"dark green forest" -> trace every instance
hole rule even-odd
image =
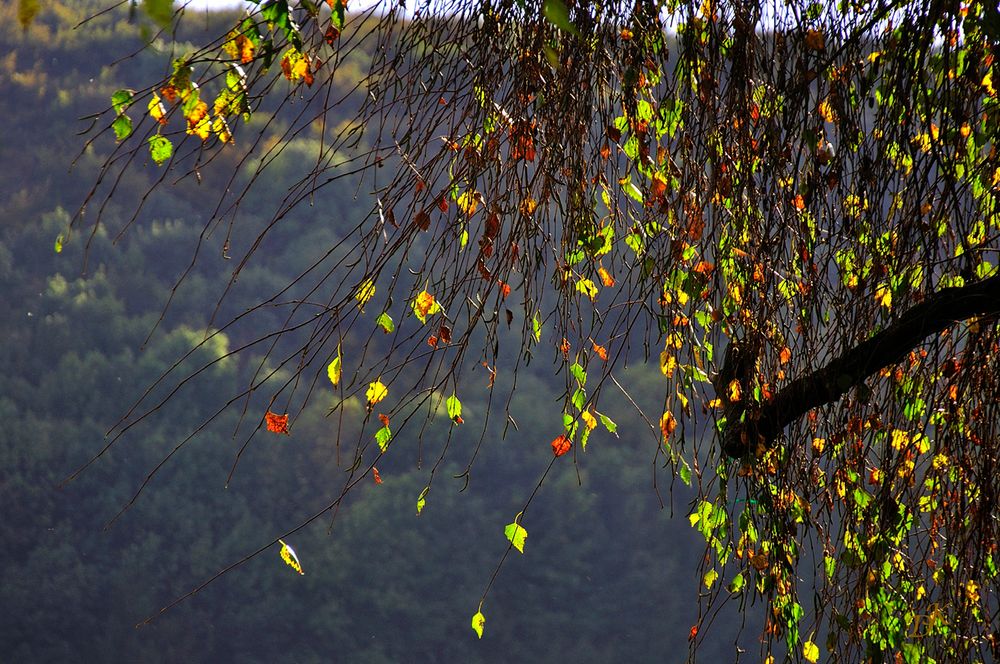
[[[437,661],[680,661],[686,658],[689,628],[696,623],[700,580],[695,571],[705,543],[688,525],[684,487],[660,486],[663,508],[653,485],[657,437],[624,400],[605,409],[618,422],[618,437],[595,434],[585,454],[550,476],[532,507],[525,555],[508,559],[491,593],[488,634],[480,642],[469,627],[469,617],[507,544],[502,527],[517,513],[551,455],[548,444],[558,376],[543,358],[520,374],[515,402],[518,430],[491,425],[467,491],[459,465],[479,441],[474,427],[456,429],[449,466],[440,471],[421,516],[414,507],[446,432],[426,435],[421,450],[405,431],[394,444],[405,451],[379,468],[383,482],[359,486],[332,523],[328,516],[290,538],[306,572],[301,577],[283,563],[275,545],[147,625],[135,624],[325,505],[343,484],[344,465],[337,465],[337,435],[351,435],[326,416],[335,394],[317,392],[289,436],[256,436],[227,488],[226,479],[249,422],[236,434],[239,408],[227,412],[186,444],[112,527],[105,529],[153,467],[256,368],[245,354],[219,362],[70,483],[62,481],[103,448],[109,430],[149,384],[201,339],[234,266],[219,251],[225,229],[210,228],[208,251],[180,286],[161,324],[155,326],[212,213],[220,182],[167,173],[178,184],[162,188],[130,223],[138,202],[161,170],[140,164],[118,183],[96,232],[74,232],[55,250],[115,140],[107,131],[87,145],[85,117],[106,107],[114,90],[161,75],[164,43],[140,52],[150,28],[125,7],[76,26],[102,4],[52,1],[22,30],[14,2],[0,5],[0,216],[1,340],[0,427],[0,660],[12,662]],[[346,180],[286,218],[238,282],[216,320],[225,320],[279,290],[339,236],[364,218],[371,203]],[[288,147],[244,204],[240,224],[265,223],[299,161],[310,153],[310,137],[301,135]],[[236,327],[186,361],[193,367],[252,337],[253,330]],[[735,660],[738,639],[718,627],[715,644],[701,645],[703,658]],[[467,422],[481,417],[487,405],[471,392],[463,396]],[[633,386],[657,373],[640,363],[630,369]],[[216,17],[188,21],[212,32]],[[247,146],[235,145],[226,157],[235,163]]]

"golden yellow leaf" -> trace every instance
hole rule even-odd
[[[387,387],[379,380],[372,382],[366,392],[366,396],[369,406],[375,405],[384,399],[388,395]]]

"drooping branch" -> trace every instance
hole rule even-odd
[[[733,413],[746,415],[743,424],[732,418],[723,439],[723,449],[729,456],[740,457],[750,452],[752,440],[770,446],[785,427],[815,408],[836,400],[849,390],[883,368],[899,362],[928,336],[939,333],[955,323],[977,316],[1000,314],[1000,274],[965,286],[944,288],[908,310],[889,326],[836,358],[823,367],[796,379],[780,390],[773,399],[757,409]]]

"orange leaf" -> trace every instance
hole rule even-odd
[[[430,335],[427,340],[427,344],[433,348],[436,348],[438,341],[438,337],[434,335]]]
[[[699,630],[698,625],[693,625],[689,631],[688,639],[692,641],[696,638]]]
[[[554,455],[557,457],[564,455],[571,449],[572,442],[566,435],[562,434],[552,441],[551,445]]]
[[[793,200],[793,204],[796,209],[801,210],[805,209],[805,204],[804,199],[802,195],[796,195]]]
[[[287,414],[279,415],[268,410],[265,416],[266,427],[269,432],[289,435],[288,422],[289,418]]]
[[[571,346],[569,342],[566,338],[563,338],[559,348],[561,352],[565,359],[568,359],[568,356],[571,349]]]
[[[382,426],[388,427],[390,423],[390,421],[389,417],[385,415],[380,413],[378,416],[379,421],[384,425]]]
[[[728,386],[728,398],[730,402],[736,402],[740,401],[741,397],[741,387],[739,379],[733,379]]]
[[[615,280],[603,266],[598,268],[598,274],[602,282],[605,287],[610,288],[615,286]]]
[[[373,466],[372,471],[373,469],[373,479],[376,485],[377,484],[382,484],[382,479],[377,468]]]
[[[600,357],[602,361],[606,362],[608,359],[608,353],[606,348],[602,346],[597,344],[596,342],[592,342],[594,352]]]
[[[779,360],[781,364],[786,364],[790,361],[791,355],[791,350],[786,346],[781,349],[779,356]]]
[[[511,287],[506,283],[498,280],[501,290],[502,298],[505,299],[507,298],[511,291]]]
[[[662,415],[660,422],[660,426],[664,439],[668,439],[672,434],[676,428],[677,424],[676,420],[672,412],[668,411]]]

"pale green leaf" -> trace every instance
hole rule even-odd
[[[523,554],[525,541],[528,535],[527,531],[518,523],[519,514],[513,523],[507,525],[504,531],[505,535],[516,550]]]

